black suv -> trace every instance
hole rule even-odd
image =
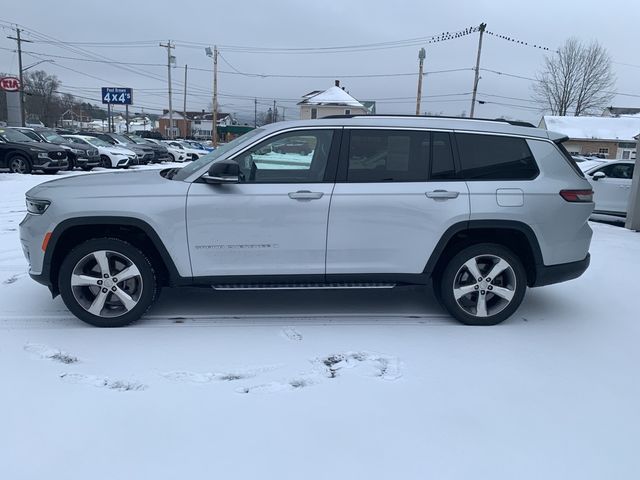
[[[77,166],[88,172],[95,167],[100,166],[100,158],[98,150],[92,147],[75,143],[63,137],[53,130],[47,128],[37,127],[32,128],[26,127],[10,127],[19,131],[33,140],[58,145],[67,151],[68,170],[72,170]]]
[[[15,129],[4,128],[0,128],[0,168],[9,168],[12,173],[20,173],[25,174],[30,173],[34,170],[41,170],[46,173],[55,173],[59,170],[67,168],[68,164],[67,159],[67,151],[59,146],[43,142],[37,142]]]
[[[154,154],[153,163],[159,163],[167,161],[171,161],[171,157],[168,152],[168,150],[165,146],[157,144],[153,142],[148,141],[142,137],[134,135],[128,134],[123,136],[129,139],[137,145],[147,147],[153,148]]]

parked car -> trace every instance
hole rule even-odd
[[[32,128],[24,127],[10,127],[16,129],[35,141],[49,143],[57,145],[63,148],[67,151],[67,159],[68,163],[67,170],[72,170],[76,167],[82,168],[83,170],[88,171],[95,167],[100,165],[100,157],[97,149],[90,147],[77,144],[69,141],[53,130],[47,128],[37,127]]]
[[[199,148],[195,148],[187,143],[183,141],[175,140],[167,140],[162,142],[169,146],[183,150],[186,154],[190,154],[192,160],[196,160],[210,153],[208,150],[203,149]]]
[[[113,145],[99,138],[90,136],[80,135],[66,135],[63,137],[71,141],[97,149],[99,153],[100,165],[105,168],[127,168],[135,163],[137,155],[131,150],[117,145]]]
[[[620,161],[611,161],[604,164],[593,167],[586,172],[587,178],[590,183],[594,193],[595,207],[594,213],[626,217],[633,176],[635,165],[635,161],[631,160],[622,160]]]
[[[7,168],[13,173],[29,174],[34,170],[39,170],[49,174],[57,173],[60,170],[67,168],[67,150],[55,145],[43,142],[38,142],[30,138],[17,130],[8,128],[0,128],[0,168]]]
[[[170,158],[170,161],[175,162],[182,162],[191,160],[191,154],[186,152],[183,148],[179,148],[172,146],[168,144],[164,144],[159,140],[154,139],[150,138],[145,138],[146,142],[157,144],[167,148],[168,153]]]
[[[171,158],[165,145],[159,144],[152,142],[147,141],[147,139],[133,135],[129,134],[123,134],[124,137],[132,141],[137,145],[150,148],[153,150],[154,154],[153,163],[161,163],[167,161],[171,161]]]
[[[557,145],[568,138],[560,134],[504,121],[370,115],[277,123],[253,130],[185,167],[61,179],[36,186],[26,193],[29,214],[20,225],[20,237],[32,277],[50,288],[78,318],[96,326],[124,326],[144,315],[163,286],[201,285],[227,290],[335,288],[390,288],[404,284],[433,285],[438,298],[452,316],[469,325],[493,325],[510,317],[519,306],[527,289],[577,278],[588,268],[592,232],[587,221],[594,208],[591,186],[568,153]],[[269,148],[286,140],[313,144],[313,152],[303,159],[297,152],[291,162]],[[273,162],[255,162],[256,151],[277,157]]]
[[[590,157],[579,155],[572,155],[572,157],[580,169],[584,172],[588,171],[596,166],[601,165],[608,162],[606,160],[595,157]]]
[[[213,151],[215,148],[208,144],[192,140],[180,140],[183,144],[192,148],[209,152]]]
[[[155,155],[154,151],[150,146],[140,145],[137,144],[130,139],[121,134],[106,132],[102,132],[80,131],[79,135],[92,136],[98,138],[110,144],[133,151],[136,155],[136,159],[132,165],[138,164],[143,165],[153,162]]]

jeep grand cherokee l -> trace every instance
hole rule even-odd
[[[588,266],[591,231],[587,221],[594,207],[590,185],[559,143],[567,138],[549,131],[501,121],[397,116],[358,116],[271,124],[252,131],[182,168],[66,178],[41,184],[27,192],[28,213],[19,230],[32,277],[60,295],[71,312],[91,325],[123,326],[143,316],[163,286],[204,285],[219,289],[386,288],[407,284],[432,285],[440,302],[457,320],[470,325],[494,325],[506,319],[519,307],[526,289],[579,277]],[[308,154],[280,146],[307,144]]]

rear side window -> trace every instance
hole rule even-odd
[[[535,178],[539,172],[533,156],[524,138],[490,135],[457,133],[456,136],[462,169],[462,175],[465,180],[529,180]]]
[[[349,146],[347,181],[354,183],[381,182],[422,182],[427,180],[430,150],[430,133],[417,131],[373,130],[351,130]]]

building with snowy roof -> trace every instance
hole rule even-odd
[[[300,120],[310,119],[321,118],[333,115],[366,114],[371,113],[371,106],[367,106],[353,97],[340,86],[340,82],[337,79],[334,86],[324,91],[313,91],[303,96],[301,101],[297,104],[300,108]]]
[[[636,155],[636,142],[634,138],[640,131],[640,116],[601,117],[575,116],[543,116],[540,122],[539,127],[565,134],[570,139],[563,144],[572,155],[596,155],[609,159],[633,159]]]

